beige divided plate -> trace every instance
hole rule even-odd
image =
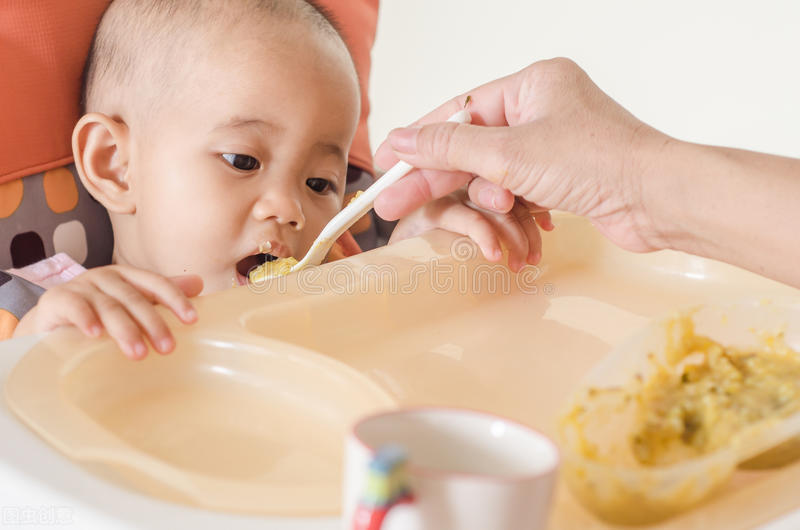
[[[653,317],[685,306],[740,297],[799,296],[796,290],[730,266],[676,252],[631,254],[608,244],[587,222],[571,216],[556,216],[557,230],[545,236],[543,264],[516,274],[481,260],[472,244],[457,236],[441,231],[275,281],[254,292],[244,286],[198,300],[201,322],[192,329],[175,324],[181,349],[168,357],[153,356],[140,363],[125,361],[109,342],[86,342],[69,333],[56,333],[26,355],[12,374],[5,389],[13,411],[64,453],[153,493],[214,508],[297,515],[328,512],[337,508],[341,438],[351,420],[365,412],[394,405],[440,404],[470,407],[500,413],[554,435],[556,413],[586,372],[614,346]],[[658,528],[750,527],[800,505],[792,484],[800,480],[800,465],[790,465],[774,471],[737,472],[732,482],[711,500]],[[608,528],[580,507],[561,484],[550,526],[554,528]]]
[[[343,438],[350,423],[363,414],[393,406],[395,401],[368,379],[343,364],[296,347],[242,334],[235,336],[180,333],[177,338],[179,348],[169,356],[154,355],[142,362],[127,361],[112,344],[71,341],[58,333],[29,351],[15,368],[6,385],[6,396],[13,410],[39,434],[71,458],[155,496],[216,509],[275,514],[335,514],[339,508]]]

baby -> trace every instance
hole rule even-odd
[[[45,331],[64,325],[76,326],[90,337],[109,333],[128,357],[141,360],[148,352],[146,340],[161,354],[174,349],[174,338],[152,304],[163,304],[188,324],[198,318],[189,298],[247,282],[248,270],[266,260],[303,256],[326,223],[342,208],[348,150],[356,129],[360,102],[356,72],[346,46],[327,15],[305,0],[115,0],[100,21],[87,64],[84,94],[85,113],[72,133],[75,164],[86,189],[108,210],[114,233],[113,265],[93,269],[44,293],[35,307],[21,319],[14,335]],[[400,221],[391,240],[397,240],[439,227],[471,236],[490,259],[499,260],[501,241],[514,257],[513,269],[532,259],[539,235],[523,207],[504,215],[480,211],[469,206],[460,195],[433,202]]]

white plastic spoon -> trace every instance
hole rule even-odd
[[[337,239],[349,228],[369,211],[373,206],[374,201],[381,192],[398,181],[414,168],[404,161],[400,161],[390,169],[344,208],[325,226],[303,259],[291,267],[289,273],[296,272],[310,265],[320,265]],[[447,122],[468,123],[472,120],[470,113],[465,110],[461,110],[450,117]]]

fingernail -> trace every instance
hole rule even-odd
[[[197,313],[195,309],[190,307],[184,310],[184,318],[188,321],[194,321],[197,317]]]
[[[147,348],[146,346],[143,342],[139,341],[135,343],[134,344],[133,349],[135,357],[140,358],[144,357],[147,352]]]
[[[159,343],[159,351],[162,353],[167,353],[171,351],[174,346],[174,341],[170,338],[163,338]]]
[[[410,127],[408,128],[394,129],[389,135],[389,142],[393,149],[398,152],[408,154],[415,154],[417,151],[417,138],[420,128]]]
[[[535,252],[530,255],[528,262],[532,265],[538,265],[541,259],[541,252]]]
[[[102,331],[101,327],[95,324],[96,325],[91,325],[89,329],[89,332],[92,337],[98,337],[102,332]]]
[[[486,207],[490,206],[494,208],[495,204],[495,196],[494,192],[490,189],[487,188],[482,190],[479,194],[479,199],[481,206]]]
[[[498,208],[497,202],[498,194],[494,192],[492,192],[491,200],[491,204],[493,209],[497,210]]]

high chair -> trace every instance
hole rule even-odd
[[[0,62],[5,82],[0,83],[0,101],[4,102],[0,115],[0,270],[23,267],[63,252],[86,268],[110,264],[113,247],[113,236],[107,211],[83,187],[72,162],[71,132],[81,112],[79,101],[83,68],[95,28],[110,0],[86,0],[74,3],[57,0],[42,0],[35,2],[16,1],[0,8]],[[371,155],[367,138],[366,119],[369,112],[367,97],[371,47],[374,40],[378,0],[365,0],[355,3],[326,0],[320,4],[330,10],[341,25],[358,68],[362,91],[362,114],[350,160],[346,203],[355,191],[371,185]],[[0,340],[9,337],[19,320],[32,306],[40,293],[36,287],[0,272]],[[371,248],[376,242],[371,216],[366,216],[350,231]],[[350,234],[346,234],[327,259],[338,259],[360,251]]]
[[[71,146],[72,127],[79,117],[79,98],[82,70],[95,26],[109,0],[87,0],[75,3],[56,0],[34,2],[10,2],[0,9],[0,64],[5,82],[0,83],[0,100],[4,102],[0,115],[0,270],[23,267],[63,251],[87,268],[109,263],[113,246],[112,233],[108,215],[102,206],[92,198],[81,184],[72,163]],[[31,303],[9,303],[8,297],[0,296],[0,338],[18,322]],[[5,273],[0,278],[0,295],[4,284],[8,290],[12,279]]]

